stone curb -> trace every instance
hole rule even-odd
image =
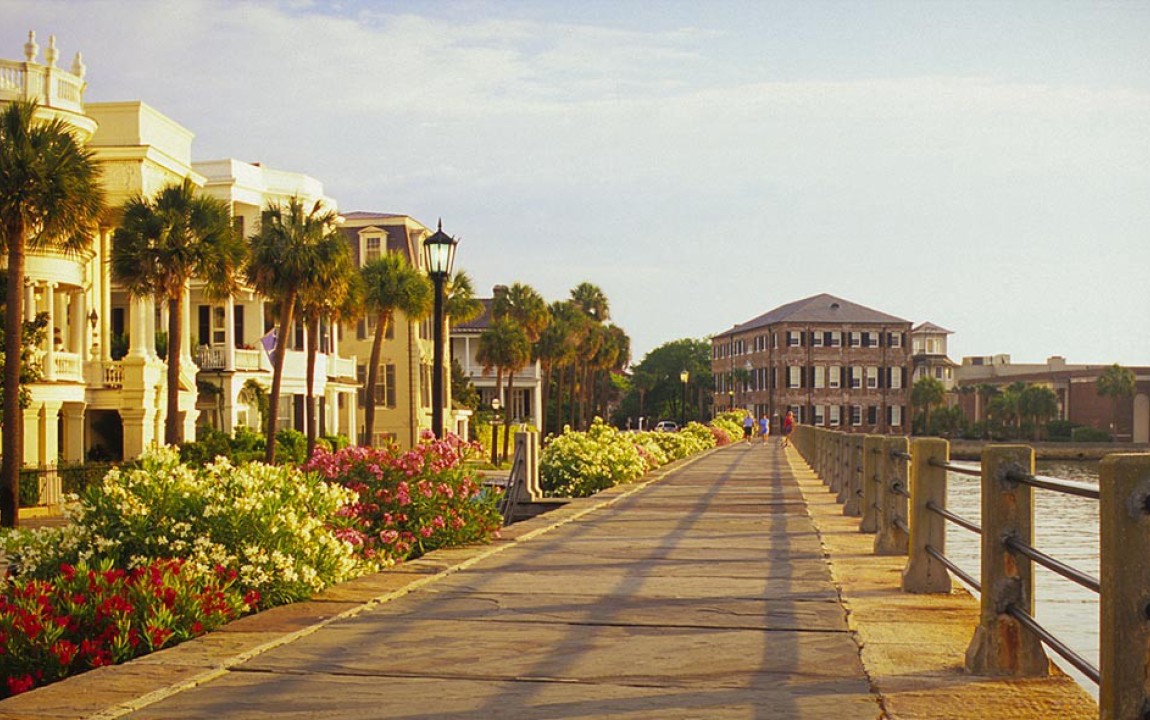
[[[378,605],[394,600],[506,550],[621,501],[721,448],[716,448],[666,464],[633,483],[614,486],[587,498],[577,498],[549,512],[506,526],[491,544],[441,549],[378,573],[362,576],[330,587],[308,600],[276,607],[238,619],[213,632],[181,644],[117,665],[98,668],[0,702],[0,720],[63,720],[67,718],[86,718],[90,720],[113,720],[228,674],[230,669],[264,653],[317,632],[329,624],[355,616]]]

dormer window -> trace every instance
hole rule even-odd
[[[381,232],[377,230],[373,232],[365,233],[360,234],[360,250],[361,264],[365,265],[380,258],[386,246],[386,236]]]

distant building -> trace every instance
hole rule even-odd
[[[968,419],[977,422],[986,421],[985,393],[976,392],[980,386],[990,386],[999,391],[1016,382],[1047,386],[1058,396],[1059,418],[1078,425],[1089,426],[1110,431],[1115,440],[1150,443],[1150,367],[1130,367],[1136,378],[1136,390],[1134,396],[1119,401],[1116,414],[1114,401],[1097,393],[1097,378],[1111,365],[1101,364],[1069,364],[1063,356],[1050,356],[1045,363],[1012,363],[1008,353],[989,356],[964,357],[961,365],[955,370],[959,403]]]
[[[948,392],[955,386],[954,370],[958,365],[947,356],[947,336],[954,333],[932,323],[924,322],[913,328],[911,332],[912,344],[912,385],[923,377],[930,376],[940,381]]]
[[[911,357],[911,322],[825,293],[786,304],[712,337],[712,370],[715,378],[714,405],[716,412],[738,407],[758,415],[767,414],[776,422],[790,409],[799,422],[857,432],[909,432]]]

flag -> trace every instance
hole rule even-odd
[[[270,331],[260,338],[260,344],[264,349],[270,362],[274,365],[275,361],[274,354],[277,347],[277,328],[273,327]]]

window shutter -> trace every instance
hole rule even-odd
[[[206,305],[198,305],[198,340],[199,344],[204,345],[210,344],[211,335],[210,316],[210,306]]]

